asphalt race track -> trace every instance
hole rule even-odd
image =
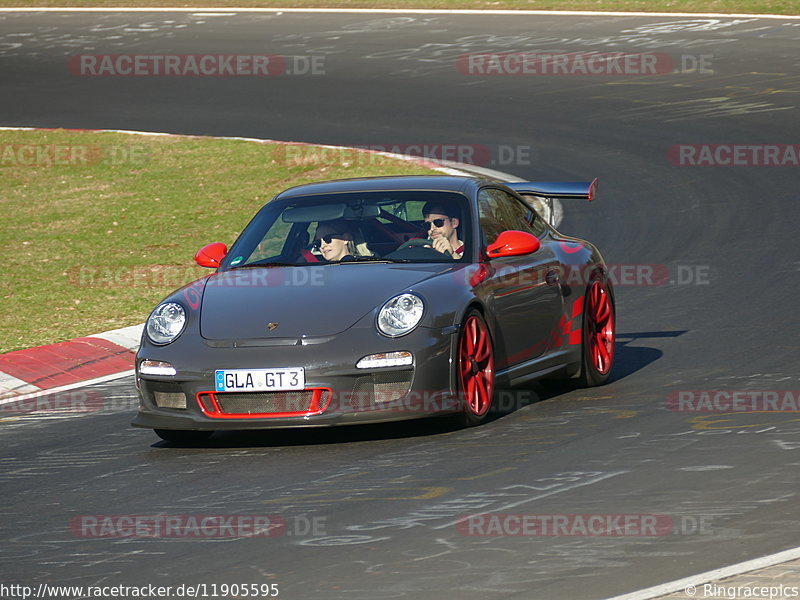
[[[128,427],[137,402],[130,378],[89,389],[104,397],[103,410],[76,415],[31,415],[3,423],[0,477],[3,502],[0,582],[30,585],[117,585],[278,584],[281,599],[524,598],[571,600],[606,598],[799,545],[800,414],[796,412],[678,412],[669,408],[670,393],[705,390],[800,393],[797,295],[800,264],[798,166],[781,150],[782,166],[677,164],[675,145],[797,145],[800,128],[800,21],[732,18],[276,14],[195,15],[188,13],[1,13],[0,20],[0,125],[125,129],[255,137],[350,145],[450,144],[491,150],[485,165],[533,180],[601,178],[599,202],[567,204],[561,231],[597,242],[607,262],[628,269],[617,285],[618,361],[610,384],[589,391],[551,385],[499,391],[505,412],[482,427],[458,431],[439,421],[304,432],[217,434],[205,448],[158,443],[152,432]],[[67,63],[74,54],[280,54],[296,69],[312,56],[325,73],[259,77],[90,77],[70,74]],[[592,52],[656,53],[673,61],[669,72],[645,75],[468,75],[457,68],[461,54],[536,51],[559,53]],[[159,515],[277,515],[286,525],[274,536],[248,538],[103,537],[69,528],[82,515]],[[672,525],[660,535],[478,535],[455,525],[461,515],[476,513],[543,515],[657,515]],[[663,276],[649,286],[648,268]]]

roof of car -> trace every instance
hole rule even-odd
[[[284,198],[308,195],[349,192],[370,191],[423,190],[449,191],[465,193],[491,181],[473,177],[434,175],[414,175],[412,176],[392,176],[334,180],[314,183],[297,186],[281,192],[276,198]]]

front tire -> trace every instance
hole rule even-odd
[[[206,441],[213,435],[213,431],[178,430],[177,430],[154,429],[154,432],[163,440],[176,443],[200,443]]]
[[[581,371],[577,382],[583,387],[590,387],[604,384],[609,379],[613,364],[615,349],[615,306],[609,283],[602,281],[596,280],[591,282],[587,289],[584,304],[582,334]]]
[[[486,420],[491,409],[494,393],[494,350],[491,336],[485,321],[478,310],[472,310],[464,320],[460,332],[457,349],[456,368],[456,377],[462,402],[462,411],[456,419],[461,426],[475,426]]]

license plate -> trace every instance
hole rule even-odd
[[[257,369],[247,369],[215,370],[215,391],[220,392],[238,391],[243,392],[301,390],[305,388],[304,368]]]

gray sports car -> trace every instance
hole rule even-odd
[[[197,263],[215,272],[176,291],[163,300],[148,317],[136,361],[136,383],[142,401],[132,425],[151,429],[168,441],[202,441],[216,430],[328,426],[449,415],[466,425],[479,424],[491,413],[496,386],[510,386],[541,378],[571,378],[583,385],[598,385],[608,380],[614,356],[614,296],[607,268],[598,250],[591,243],[559,234],[535,209],[553,198],[594,198],[596,182],[502,183],[487,179],[447,176],[410,176],[339,180],[299,186],[280,193],[257,213],[228,251],[223,243],[208,244],[195,255]]]

